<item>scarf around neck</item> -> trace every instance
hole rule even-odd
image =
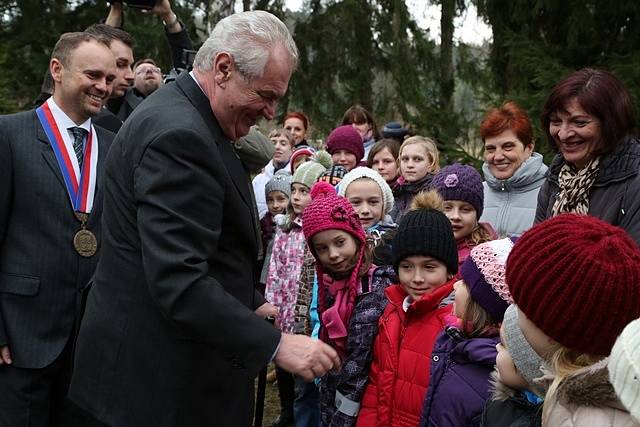
[[[559,191],[553,206],[552,211],[553,216],[568,212],[586,215],[589,210],[589,196],[590,190],[599,172],[599,167],[600,157],[594,157],[586,166],[579,170],[574,165],[567,162],[563,165],[559,173],[558,178]]]

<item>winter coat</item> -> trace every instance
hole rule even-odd
[[[640,144],[638,139],[634,137],[627,137],[613,152],[603,156],[600,161],[600,170],[591,188],[589,198],[589,214],[626,230],[633,239],[640,245],[640,180]],[[535,222],[538,223],[552,217],[552,209],[558,193],[558,175],[565,162],[560,153],[554,159],[549,167],[548,176],[539,193]]]
[[[284,227],[278,226],[274,239],[273,246],[267,277],[265,295],[265,299],[279,308],[279,320],[281,330],[286,333],[292,333],[294,329],[295,306],[298,290],[299,279],[304,259],[304,252],[306,244],[302,229],[301,223],[298,218],[291,224],[291,228],[286,231]]]
[[[408,182],[402,177],[398,178],[396,185],[393,190],[394,198],[395,202],[394,207],[390,213],[391,217],[396,224],[399,224],[401,219],[409,209],[415,195],[422,191],[429,191],[431,188],[431,183],[434,175],[429,173],[425,177],[415,182]]]
[[[483,164],[482,169],[485,180],[484,185],[484,209],[480,220],[491,224],[499,236],[506,237],[519,236],[532,226],[535,218],[538,196],[539,191],[545,180],[548,168],[543,162],[543,156],[534,152],[515,172],[510,178],[503,180],[495,178],[491,172],[487,163]]]
[[[455,327],[448,327],[438,338],[432,352],[429,384],[420,425],[422,427],[436,426],[445,427],[479,426],[485,402],[489,398],[491,374],[494,368],[497,354],[496,346],[500,341],[499,336],[490,337],[466,338]]]
[[[369,277],[369,284],[362,284],[369,289],[358,296],[349,327],[349,333],[347,345],[347,356],[343,361],[341,370],[335,373],[331,372],[321,379],[320,406],[322,425],[336,427],[349,427],[356,424],[357,410],[367,383],[373,351],[373,344],[378,331],[378,321],[387,304],[387,299],[384,292],[386,288],[397,281],[396,274],[392,266],[383,266],[375,269]]]
[[[543,417],[543,425],[551,427],[557,426],[568,427],[635,427],[639,426],[619,401],[608,378],[608,370],[606,366],[607,358],[595,364],[581,369],[565,379],[559,386],[555,395],[551,396],[547,395]]]
[[[424,398],[429,384],[431,353],[437,337],[445,326],[446,317],[451,313],[451,307],[441,303],[453,292],[454,278],[430,293],[423,295],[421,299],[411,303],[405,312],[403,305],[407,295],[401,285],[395,285],[386,289],[385,293],[389,301],[378,323],[379,330],[374,343],[373,356],[368,383],[363,397],[357,423],[357,427],[374,426],[405,427],[414,427],[418,425],[422,411]]]
[[[491,381],[493,386],[493,391],[490,397],[486,402],[482,416],[481,427],[541,427],[542,417],[542,403],[533,403],[526,398],[523,392],[515,390],[505,385],[499,379],[498,370],[494,370],[491,377]]]

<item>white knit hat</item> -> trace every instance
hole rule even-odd
[[[636,422],[640,422],[640,319],[636,319],[627,325],[618,338],[611,352],[608,365],[610,380],[620,401],[627,409]]]
[[[338,195],[344,197],[346,193],[348,186],[354,181],[361,178],[368,178],[372,180],[380,187],[383,198],[383,214],[386,215],[393,209],[394,203],[394,198],[392,190],[382,176],[376,171],[367,167],[356,167],[347,173],[342,179],[338,186]]]

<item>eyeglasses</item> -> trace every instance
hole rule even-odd
[[[138,67],[135,72],[136,75],[140,75],[149,73],[156,74],[160,74],[161,72],[160,68],[156,67]]]

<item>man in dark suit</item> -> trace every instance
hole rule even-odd
[[[119,131],[108,157],[105,176],[105,239],[79,334],[69,397],[109,426],[199,427],[210,426],[248,426],[251,422],[254,377],[270,360],[309,381],[340,365],[339,358],[331,346],[304,336],[282,334],[262,318],[277,311],[255,291],[258,275],[259,236],[248,175],[232,148],[232,142],[245,135],[260,116],[272,120],[278,99],[284,95],[297,61],[297,49],[284,23],[265,11],[236,13],[220,21],[197,54],[193,73],[182,73],[173,84],[164,86],[138,107]]]
[[[115,59],[104,39],[82,33],[67,33],[60,38],[53,50],[50,69],[54,84],[54,95],[36,110],[0,117],[0,426],[74,426],[70,418],[78,410],[65,398],[71,374],[72,349],[80,313],[81,291],[94,272],[100,239],[102,165],[114,135],[92,124],[91,119],[110,95],[115,74]]]

